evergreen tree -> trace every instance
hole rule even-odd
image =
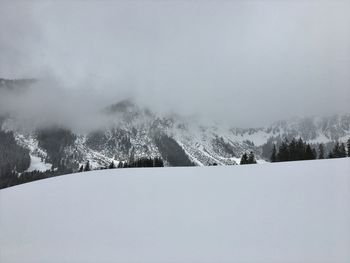
[[[315,148],[312,148],[313,155],[313,159],[317,159],[317,152]]]
[[[337,141],[335,145],[334,146],[332,153],[333,158],[339,158],[340,156],[340,145],[338,141]]]
[[[284,161],[288,161],[290,160],[288,144],[288,140],[286,138],[281,144],[279,148],[278,154],[277,155],[277,159],[279,162]]]
[[[321,142],[321,144],[319,144],[319,150],[318,159],[324,159],[324,146]]]
[[[273,146],[271,157],[271,162],[276,162],[277,160],[277,156],[276,155],[277,153],[276,146],[274,143]]]
[[[116,168],[113,160],[109,165],[108,168],[111,169],[112,169]]]
[[[120,161],[119,160],[117,168],[123,168],[123,163],[124,162]]]
[[[79,172],[83,172],[84,168],[82,164],[79,169]]]
[[[343,143],[336,142],[331,152],[330,152],[328,157],[331,158],[339,158],[346,157],[346,153],[345,144]]]
[[[350,137],[347,142],[347,152],[348,150],[347,154],[348,152],[348,157],[350,157]]]
[[[305,153],[305,160],[311,160],[316,158],[316,156],[315,156],[313,151],[310,145],[311,144],[307,144],[306,146]]]
[[[87,161],[85,166],[84,171],[90,171],[91,169],[89,161]]]
[[[297,146],[297,142],[294,137],[289,145],[289,158],[291,161],[298,160],[298,153]]]
[[[347,156],[345,145],[344,143],[341,143],[339,149],[339,158],[342,158]]]
[[[162,159],[158,157],[154,159],[154,167],[164,167],[164,164]]]
[[[244,153],[241,158],[240,164],[242,165],[247,164],[248,164],[248,155],[245,153]]]
[[[257,163],[253,152],[251,151],[248,157],[248,164],[256,164]]]
[[[295,138],[293,138],[289,144],[287,139],[286,139],[282,142],[276,155],[276,161],[280,162],[283,161],[307,160],[315,159],[317,156],[317,151],[313,148],[312,148],[310,144],[306,144],[300,137],[297,142]],[[274,149],[271,158],[272,161],[274,158],[275,152]]]
[[[5,132],[0,129],[0,189],[8,186],[13,183],[12,173],[21,173],[28,169],[30,165],[31,161],[29,153],[29,150],[24,148],[17,143],[14,136],[13,132]]]
[[[302,139],[300,137],[297,143],[297,147],[296,160],[305,160],[305,156],[306,146]]]

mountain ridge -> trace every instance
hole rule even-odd
[[[211,165],[215,163],[219,165],[233,165],[239,163],[240,157],[243,153],[253,151],[259,162],[269,159],[272,143],[278,143],[285,138],[300,137],[307,142],[315,144],[320,143],[331,144],[335,141],[346,141],[350,136],[350,114],[336,115],[325,117],[302,118],[276,122],[269,126],[257,128],[227,128],[215,124],[205,125],[192,119],[188,120],[178,115],[160,116],[146,108],[142,108],[129,100],[125,100],[106,107],[103,114],[107,115],[110,121],[108,126],[85,133],[75,133],[69,129],[61,127],[39,129],[33,132],[26,132],[18,128],[14,120],[9,118],[2,121],[1,130],[12,131],[18,144],[30,151],[31,159],[40,158],[44,164],[51,164],[55,167],[61,164],[66,165],[75,170],[81,165],[88,161],[94,168],[103,167],[114,161],[127,161],[131,158],[152,157],[163,157],[167,166],[177,166],[176,161],[169,162],[169,154],[173,152],[178,155],[180,159],[186,159],[196,165]],[[51,152],[58,152],[57,156],[53,156]],[[59,141],[54,146],[52,141]],[[46,135],[40,138],[39,134]]]

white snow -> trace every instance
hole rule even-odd
[[[291,262],[305,263],[315,262],[350,263],[350,158],[280,163],[260,165],[172,168],[118,169],[88,172],[52,178],[1,190],[0,195],[0,263],[23,262],[29,263],[74,262],[232,262],[272,263]]]
[[[40,171],[44,171],[52,169],[51,168],[52,164],[43,162],[40,157],[34,156],[35,155],[30,155],[30,157],[31,161],[30,166],[27,170],[29,172],[36,170]]]

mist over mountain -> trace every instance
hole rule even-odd
[[[69,128],[78,131],[89,131],[107,125],[108,121],[108,116],[102,113],[106,107],[125,98],[121,95],[117,96],[112,94],[102,93],[97,89],[86,87],[83,89],[70,89],[64,86],[60,83],[51,79],[38,80],[34,81],[22,79],[23,80],[8,80],[2,79],[0,86],[0,115],[10,116],[16,121],[18,126],[25,130],[32,130],[57,125]]]
[[[1,100],[1,109],[9,109],[19,115],[39,116],[41,120],[74,124],[108,105],[130,98],[156,112],[165,113],[175,113],[186,116],[198,115],[202,118],[234,126],[257,127],[279,120],[314,115],[325,115],[350,112],[349,100],[350,42],[350,33],[349,1],[208,1],[201,3],[190,1],[161,2],[157,1],[109,1],[105,2],[91,1],[19,1],[0,1],[0,77],[13,79],[30,78],[40,79],[42,84],[26,96]],[[93,124],[101,119],[91,116]]]
[[[111,113],[127,110],[132,110],[140,111],[140,108],[149,114],[162,118],[169,118],[173,117],[195,122],[199,125],[214,125],[227,128],[256,128],[269,126],[272,123],[298,119],[330,116],[339,114],[344,115],[348,112],[341,112],[313,115],[307,112],[293,117],[278,119],[269,122],[267,117],[259,122],[246,120],[247,121],[237,121],[235,117],[245,114],[240,112],[225,112],[221,118],[216,118],[206,115],[206,112],[198,112],[190,114],[182,114],[180,110],[161,109],[155,105],[148,104],[147,98],[143,100],[137,96],[133,97],[128,94],[117,94],[112,91],[106,93],[97,88],[90,87],[73,89],[68,88],[58,81],[50,79],[39,80],[37,79],[16,79],[12,80],[11,79],[0,79],[0,117],[11,117],[12,121],[16,123],[16,127],[25,131],[33,131],[37,129],[53,126],[61,126],[72,130],[79,133],[87,133],[99,129],[107,128],[118,123],[119,119]]]
[[[241,155],[253,153],[259,163],[269,160],[273,145],[279,145],[284,139],[301,138],[311,147],[323,143],[325,154],[329,153],[336,141],[345,142],[349,138],[350,88],[350,19],[349,15],[350,1],[206,1],[201,3],[192,1],[33,1],[0,1],[0,144],[3,148],[0,166],[0,174],[13,175],[18,179],[20,174],[40,170],[48,173],[40,176],[69,173],[80,170],[81,166],[97,168],[135,162],[139,158],[150,158],[149,162],[161,159],[166,166],[209,165],[233,165],[239,163]]]
[[[2,115],[1,131],[12,133],[17,144],[30,152],[31,166],[36,159],[46,170],[47,166],[58,167],[63,166],[76,171],[80,166],[88,161],[92,167],[96,168],[108,166],[112,161],[121,162],[129,162],[138,158],[162,158],[167,166],[200,165],[229,165],[238,164],[243,153],[253,152],[260,163],[270,159],[273,144],[279,145],[284,139],[301,138],[312,145],[325,144],[327,154],[336,141],[345,142],[350,138],[350,114],[297,118],[280,121],[261,127],[242,128],[213,121],[203,121],[199,118],[193,117],[185,117],[178,114],[159,114],[146,107],[139,105],[131,100],[127,99],[108,105],[90,108],[90,114],[84,117],[77,115],[71,116],[67,119],[42,119],[44,115],[36,116],[38,121],[33,123],[27,127],[28,123],[22,121],[23,115]]]

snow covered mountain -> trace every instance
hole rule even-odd
[[[215,163],[221,165],[229,165],[236,164],[244,152],[254,151],[259,163],[269,158],[272,142],[278,142],[284,138],[300,137],[311,143],[331,143],[337,140],[346,141],[350,136],[350,114],[325,117],[305,118],[277,122],[267,127],[246,129],[226,127],[215,124],[202,124],[198,120],[186,118],[176,115],[161,116],[128,100],[109,106],[103,110],[103,114],[109,121],[105,127],[86,133],[75,133],[66,128],[56,127],[41,129],[34,132],[27,132],[17,126],[15,120],[8,118],[2,122],[2,130],[13,131],[17,144],[29,149],[32,163],[30,169],[46,170],[52,163],[56,166],[61,164],[76,169],[88,160],[94,168],[108,165],[112,160],[119,161],[127,161],[134,158],[145,157],[162,157],[168,166],[191,165],[210,165]]]

